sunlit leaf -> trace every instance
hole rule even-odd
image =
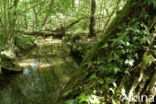
[[[136,62],[132,59],[126,59],[125,64],[127,64],[131,66],[133,66],[133,63]]]

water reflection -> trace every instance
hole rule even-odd
[[[72,63],[66,63],[59,66],[54,67],[56,68],[45,69],[43,70],[37,69],[37,65],[33,63],[32,66],[28,67],[27,67],[23,70],[23,74],[19,74],[15,75],[7,76],[9,78],[6,78],[3,80],[8,82],[5,88],[2,88],[4,89],[0,91],[0,104],[53,104],[53,102],[57,97],[60,93],[60,89],[64,87],[65,83],[67,83],[69,80],[70,79],[68,71],[71,70],[73,70],[74,67]]]
[[[35,58],[29,59],[30,58],[23,59],[19,65],[23,66],[23,74],[18,74],[3,76],[3,78],[0,77],[0,104],[53,104],[53,102],[60,94],[61,90],[65,85],[71,78],[71,72],[72,74],[78,66],[73,62],[72,58],[68,57],[69,59],[70,60],[65,60],[60,57],[52,57],[44,58],[46,57],[41,57],[38,59],[33,59]],[[62,50],[60,50],[58,49],[54,51],[58,53]],[[50,52],[49,48],[46,48],[48,53],[49,52]],[[63,53],[66,54],[66,52]],[[67,48],[62,48],[65,49]]]
[[[30,74],[30,70],[27,68],[26,67],[23,71],[23,74],[28,75]]]
[[[33,62],[31,64],[32,71],[33,69],[34,71],[37,70],[37,64]]]

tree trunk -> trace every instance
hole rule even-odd
[[[12,46],[13,44],[13,40],[14,30],[17,18],[17,11],[9,11],[12,9],[16,9],[18,5],[19,1],[20,0],[14,0],[13,4],[10,8],[10,6],[12,3],[12,1],[6,0],[3,1],[4,7],[4,16],[3,20],[2,20],[4,25],[3,28],[3,33],[4,39],[6,43],[5,44],[10,47],[14,47]]]
[[[8,16],[8,9],[9,1],[7,0],[3,0],[4,8],[4,20],[2,21],[4,21],[3,34],[5,42],[9,41],[8,40],[8,36],[9,38],[8,33],[9,35],[8,30],[9,30],[8,23],[9,25]],[[6,42],[6,44],[7,44],[7,43]]]
[[[55,0],[51,0],[49,4],[49,11],[53,11]],[[49,14],[49,13],[48,11],[42,25],[43,27],[44,30],[46,23],[47,25]]]
[[[72,6],[74,9],[75,5],[75,0],[72,0]]]
[[[94,37],[96,35],[95,32],[95,21],[96,23],[95,19],[96,5],[96,0],[91,0],[91,12],[90,25],[89,31],[90,31],[89,37]]]

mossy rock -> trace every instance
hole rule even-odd
[[[34,44],[35,38],[36,37],[30,36],[15,36],[14,39],[15,44],[20,51],[26,51],[32,49],[32,47],[36,46],[35,42]]]
[[[17,60],[16,56],[12,50],[12,54],[10,51],[2,51],[0,54],[0,66],[2,74],[4,72],[18,72],[22,71],[22,67],[21,69],[20,66],[18,64],[18,58]],[[10,55],[12,56],[9,56]]]

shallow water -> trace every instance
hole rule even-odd
[[[54,100],[59,96],[61,89],[63,89],[68,81],[71,79],[71,73],[72,73],[76,70],[78,66],[74,61],[69,55],[69,51],[67,47],[62,44],[59,39],[60,43],[54,44],[56,42],[51,42],[51,40],[49,40],[45,42],[45,46],[43,40],[42,43],[38,47],[27,53],[26,54],[25,52],[23,57],[19,59],[19,66],[20,64],[22,68],[23,66],[23,71],[24,72],[10,75],[4,75],[0,77],[0,104],[53,104]],[[57,54],[55,58],[54,56],[56,55],[50,55],[53,54]]]

